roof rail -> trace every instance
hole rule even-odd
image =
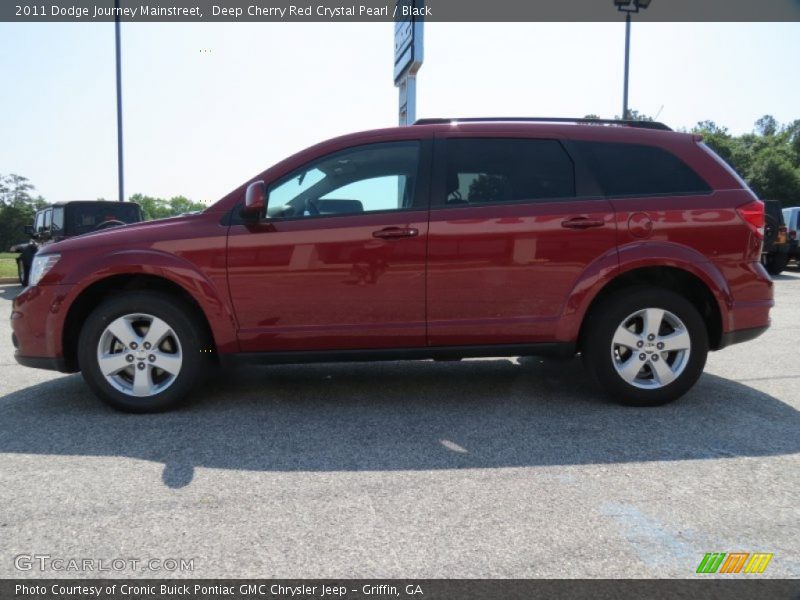
[[[672,131],[672,129],[663,123],[654,121],[645,121],[590,118],[570,118],[558,117],[554,118],[542,117],[469,117],[465,118],[426,118],[415,120],[414,125],[446,124],[453,122],[538,122],[591,124],[614,125],[622,125],[637,128],[668,131]]]

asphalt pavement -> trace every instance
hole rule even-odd
[[[404,362],[250,367],[213,375],[187,407],[166,414],[137,416],[113,412],[92,395],[80,377],[24,368],[14,363],[8,316],[19,286],[0,286],[0,423],[0,577],[405,577],[409,578],[472,577],[691,577],[706,552],[766,552],[775,555],[762,577],[800,577],[800,270],[777,277],[773,327],[757,340],[710,355],[706,372],[691,393],[672,405],[654,409],[623,408],[607,402],[594,391],[577,360],[561,362],[536,358],[471,360],[457,363]]]

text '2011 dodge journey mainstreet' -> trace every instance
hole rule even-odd
[[[92,391],[118,409],[141,412],[166,409],[185,397],[213,361],[225,366],[238,360],[284,363],[351,360],[428,359],[580,353],[594,380],[614,401],[642,407],[666,403],[686,393],[702,373],[708,351],[754,338],[767,329],[773,300],[772,281],[760,263],[765,208],[740,177],[694,135],[673,132],[661,124],[550,119],[428,119],[411,126],[358,133],[330,140],[294,155],[247,182],[201,213],[97,232],[52,244],[35,256],[28,287],[14,300],[12,322],[17,361],[24,365],[82,373]]]

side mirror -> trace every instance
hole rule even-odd
[[[245,196],[245,203],[241,212],[243,217],[250,220],[256,220],[262,217],[266,213],[267,199],[266,187],[264,181],[259,180],[251,183],[247,188]]]
[[[25,225],[23,229],[24,233],[29,236],[33,236],[34,232],[33,226],[29,225]]]

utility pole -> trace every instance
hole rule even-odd
[[[121,26],[119,12],[120,4],[120,0],[115,0],[115,8],[117,9],[115,19],[116,60],[116,90],[117,112],[117,148],[118,170],[118,201],[125,201],[124,190],[123,148],[122,104],[121,77]]]
[[[622,118],[624,120],[628,119],[629,113],[629,74],[630,52],[631,19],[631,13],[627,11],[626,18],[626,28],[625,51],[624,80],[623,105]]]
[[[614,0],[614,4],[620,12],[624,12],[626,16],[625,51],[624,74],[623,103],[622,120],[629,119],[629,99],[630,45],[632,15],[648,8],[652,0]]]

